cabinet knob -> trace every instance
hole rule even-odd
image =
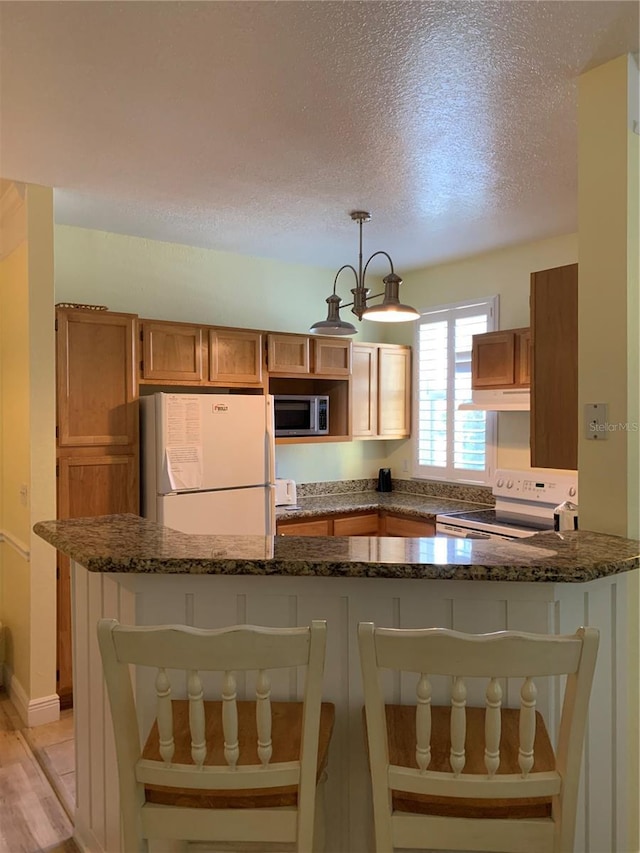
[[[569,496],[572,497],[576,495],[576,488],[572,486],[571,486],[568,491]]]

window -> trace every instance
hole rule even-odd
[[[431,309],[423,314],[416,327],[415,358],[417,398],[414,417],[415,455],[414,475],[425,478],[489,485],[495,462],[495,413],[480,411],[462,411],[457,408],[459,404],[471,400],[471,356],[473,335],[494,330],[497,324],[498,296]]]

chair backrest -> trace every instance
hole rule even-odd
[[[298,823],[305,824],[305,814],[313,821],[322,685],[326,639],[326,621],[313,621],[310,627],[278,629],[244,625],[210,630],[181,626],[126,626],[105,618],[98,623],[98,637],[114,728],[125,839],[137,820],[135,811],[144,799],[144,784],[183,789],[214,790],[260,789],[298,785]],[[306,667],[299,760],[272,762],[271,669]],[[155,668],[155,684],[160,761],[141,757],[141,740],[130,664]],[[204,759],[214,748],[206,739],[205,700],[201,672],[222,672],[221,707],[224,763],[212,764]],[[257,736],[253,751],[254,762],[240,756],[236,674],[255,669],[255,717]],[[186,676],[192,763],[174,761],[174,728],[171,675]]]
[[[378,628],[371,623],[360,623],[358,630],[364,689],[369,753],[377,823],[388,818],[387,837],[392,835],[390,790],[439,797],[509,799],[552,797],[555,845],[564,851],[572,849],[579,775],[588,706],[599,640],[596,629],[580,628],[575,635],[546,635],[511,632],[475,635],[435,628],[413,630]],[[415,767],[390,765],[385,705],[380,676],[384,668],[416,674],[415,743]],[[566,676],[559,731],[555,753],[555,769],[538,772],[534,769],[536,732],[536,677]],[[465,678],[486,678],[484,721],[484,767],[481,772],[463,772],[466,760],[467,715]],[[432,738],[431,677],[443,675],[450,676],[449,758],[447,771],[428,769],[432,761]],[[501,727],[505,678],[521,679],[518,729],[517,772],[497,773],[501,760]]]

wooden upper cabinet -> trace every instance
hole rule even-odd
[[[268,334],[268,369],[270,373],[303,374],[310,374],[310,342],[308,336],[283,334]]]
[[[478,388],[514,385],[514,377],[515,338],[511,331],[495,331],[479,335],[473,335],[472,354],[472,388]]]
[[[169,383],[180,382],[200,382],[204,380],[203,330],[200,326],[159,321],[142,320],[142,361],[141,376],[142,380],[161,381]]]
[[[136,315],[81,310],[63,309],[57,312],[57,384],[58,446],[66,447],[135,445],[138,441],[137,388],[135,376],[134,358]]]
[[[529,385],[531,349],[530,328],[525,328],[497,331],[472,336],[472,388],[477,389],[516,387],[525,387]]]
[[[268,369],[270,374],[304,374],[313,376],[348,377],[351,373],[351,341],[337,338],[324,337],[314,338],[305,335],[283,334],[268,334]]]
[[[245,331],[233,329],[209,329],[209,381],[222,384],[237,385],[261,385],[263,381],[263,335],[259,332]]]
[[[524,386],[530,386],[531,380],[532,346],[532,337],[530,328],[525,328],[516,331],[515,340],[515,367],[514,371],[516,384]]]
[[[313,355],[313,371],[315,375],[347,376],[351,374],[352,366],[352,345],[351,340],[337,339],[319,337],[312,339]]]
[[[532,364],[531,425],[531,465],[535,467],[577,470],[578,424],[578,264],[531,273]]]
[[[377,437],[378,429],[378,346],[374,344],[364,344],[354,343],[352,350],[352,377],[351,381],[352,401],[352,437]]]
[[[380,344],[378,356],[378,435],[387,438],[399,438],[411,436],[411,347]]]

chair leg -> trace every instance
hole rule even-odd
[[[326,771],[323,771],[316,787],[314,828],[313,853],[324,853],[325,847],[325,784],[327,777]]]

